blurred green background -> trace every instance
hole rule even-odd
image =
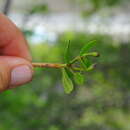
[[[23,31],[28,40],[33,58],[33,61],[38,62],[63,62],[64,48],[70,39],[72,48],[71,55],[72,57],[79,53],[80,48],[89,41],[93,40],[97,40],[97,46],[94,48],[102,55],[97,59],[93,58],[94,61],[98,63],[97,67],[94,71],[86,73],[86,83],[82,86],[76,86],[74,91],[71,95],[66,95],[62,87],[61,78],[61,74],[59,70],[51,69],[35,69],[35,75],[32,82],[19,88],[7,91],[0,94],[0,130],[130,130],[130,37],[130,14],[129,16],[130,8],[130,0],[52,0],[24,0],[20,1],[16,0],[0,0],[0,10],[10,17]]]

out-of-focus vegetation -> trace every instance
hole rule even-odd
[[[71,1],[76,3],[80,5],[81,7],[80,11],[81,11],[82,16],[87,17],[99,12],[100,11],[102,10],[102,12],[106,11],[103,9],[106,8],[109,10],[109,13],[112,8],[112,10],[116,7],[120,7],[120,6],[128,3],[128,0],[71,0]]]
[[[0,121],[1,119],[0,126],[1,129],[12,129],[10,130],[19,129],[35,129],[58,130],[99,130],[103,130],[107,129],[114,130],[129,130],[130,126],[129,122],[130,120],[130,106],[129,102],[130,98],[130,82],[129,78],[130,70],[129,54],[130,44],[122,43],[112,40],[112,38],[108,36],[96,34],[97,35],[92,35],[81,33],[66,32],[68,33],[60,35],[58,40],[56,41],[55,45],[51,45],[46,43],[31,46],[32,53],[35,61],[54,62],[63,62],[63,57],[64,47],[67,40],[71,40],[73,50],[71,53],[72,56],[80,50],[84,43],[93,39],[96,39],[98,44],[96,49],[100,52],[101,56],[96,70],[93,72],[86,73],[86,82],[84,86],[76,86],[75,90],[72,94],[68,95],[64,94],[63,90],[61,87],[60,74],[58,70],[44,69],[36,69],[34,79],[30,84],[24,86],[17,89],[5,92],[0,95],[1,100],[0,109]]]
[[[82,86],[75,86],[75,89],[73,93],[69,95],[65,95],[61,82],[61,74],[59,70],[53,69],[35,69],[35,73],[34,78],[32,82],[22,87],[4,92],[0,94],[0,130],[130,130],[130,59],[129,61],[130,55],[129,51],[130,49],[130,41],[126,42],[115,40],[110,36],[103,34],[87,34],[84,32],[73,32],[69,31],[59,34],[58,38],[53,44],[51,43],[45,42],[37,44],[30,44],[30,48],[33,56],[33,61],[38,62],[47,62],[62,63],[63,61],[66,44],[70,39],[71,45],[72,50],[70,54],[72,58],[73,57],[78,54],[82,46],[89,41],[93,40],[97,40],[97,45],[95,49],[99,52],[101,56],[95,61],[99,63],[98,64],[96,69],[92,72],[87,72],[85,76],[86,78],[86,83]],[[97,6],[103,2],[105,2],[109,5],[114,5],[119,4],[119,0],[91,0],[92,4],[97,8],[101,6]],[[48,10],[48,6],[40,6],[40,8],[37,6],[31,9],[31,14],[36,13],[44,13]],[[25,28],[24,29],[25,35],[28,37],[34,33],[30,31],[27,32]],[[96,58],[93,58],[94,63]],[[85,4],[87,2],[84,0]]]

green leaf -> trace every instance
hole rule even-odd
[[[90,71],[94,69],[96,65],[97,64],[93,64],[87,59],[80,59],[81,65],[85,72],[86,71]]]
[[[65,50],[65,56],[64,54],[65,63],[67,63],[67,65],[70,61],[70,52],[69,47],[70,49],[70,41],[69,41]]]
[[[80,56],[81,56],[85,53],[89,51],[96,43],[95,39],[94,41],[91,41],[85,45],[84,46],[81,50],[80,52]]]
[[[93,64],[87,68],[87,71],[90,71],[94,69],[96,65],[97,64]]]
[[[80,58],[80,62],[83,69],[86,70],[88,68],[86,64],[83,59]]]
[[[74,73],[73,75],[74,71],[73,73],[70,68],[65,68],[66,71],[70,79],[73,80],[73,79]]]
[[[70,94],[72,91],[74,87],[73,84],[72,80],[70,79],[68,74],[65,69],[62,69],[62,80],[64,88],[65,93]]]
[[[78,73],[75,73],[74,77],[75,81],[78,85],[82,85],[84,82],[84,77],[81,73],[77,72]]]
[[[87,68],[91,66],[92,64],[88,58],[84,58],[83,60],[85,65],[86,65]]]

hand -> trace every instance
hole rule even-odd
[[[28,82],[32,79],[33,72],[33,68],[31,64],[31,58],[28,47],[27,42],[24,38],[23,34],[22,33],[7,17],[0,13],[0,92],[9,89],[14,88],[18,86],[22,85]]]

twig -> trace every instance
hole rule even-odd
[[[66,64],[62,64],[54,63],[32,63],[33,67],[47,68],[57,68],[57,69],[66,67]]]

